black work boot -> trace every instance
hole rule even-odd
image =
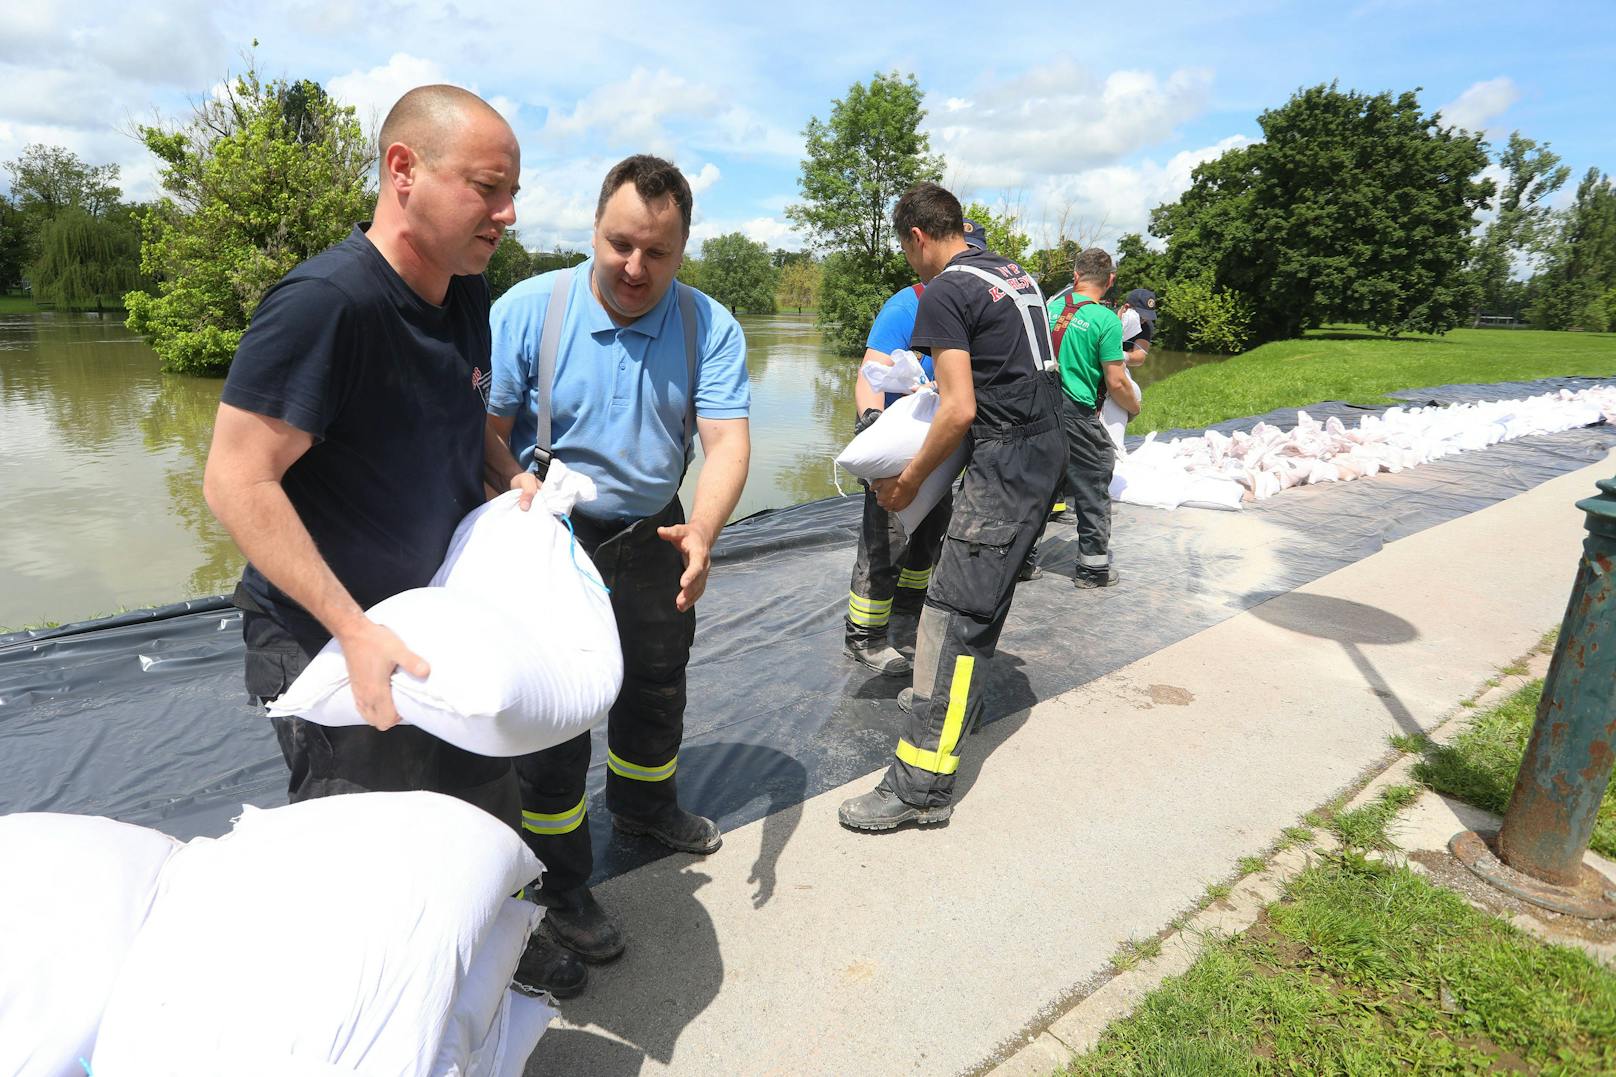
[[[1108,587],[1116,583],[1119,577],[1114,567],[1095,568],[1079,565],[1074,570],[1074,586],[1083,589],[1091,589]]]
[[[844,653],[856,662],[886,676],[908,676],[912,671],[911,661],[890,645],[884,637],[872,639],[861,639],[850,636],[845,639]]]
[[[587,886],[562,891],[539,890],[533,894],[535,902],[547,910],[540,925],[554,940],[586,961],[600,963],[614,959],[623,952],[625,944],[618,926],[593,897]]]
[[[1023,563],[1018,570],[1016,579],[1020,582],[1025,582],[1037,579],[1043,575],[1039,562],[1039,552],[1037,542],[1029,550]]]
[[[546,935],[535,933],[530,938],[513,976],[512,986],[526,994],[539,995],[547,992],[556,999],[567,999],[581,994],[587,984],[588,976],[587,968],[576,955],[556,943]]]
[[[669,804],[653,818],[639,819],[612,813],[613,827],[629,835],[646,835],[675,850],[704,855],[716,851],[722,842],[718,826],[711,820],[687,811],[675,804]]]
[[[946,821],[952,813],[952,804],[929,808],[919,808],[906,803],[882,784],[869,793],[843,801],[839,809],[839,821],[847,828],[864,831],[886,831],[912,821],[919,825],[929,825]]]

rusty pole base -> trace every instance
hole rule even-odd
[[[1449,841],[1448,850],[1466,867],[1489,884],[1520,899],[1555,912],[1586,919],[1616,919],[1616,884],[1586,864],[1581,866],[1582,876],[1575,887],[1566,887],[1544,881],[1519,871],[1502,862],[1496,854],[1496,832],[1464,831]]]

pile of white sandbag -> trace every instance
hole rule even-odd
[[[906,350],[892,352],[892,365],[866,361],[860,373],[876,391],[907,394],[886,407],[878,419],[854,438],[837,457],[835,463],[861,479],[871,480],[895,477],[914,459],[923,445],[940,402],[935,385],[926,381],[919,359]],[[963,439],[954,452],[923,481],[912,503],[895,514],[906,533],[912,533],[946,494],[964,467],[967,449]]]
[[[431,666],[424,680],[397,669],[392,678],[393,699],[401,719],[465,750],[491,756],[514,756],[553,747],[591,729],[604,717],[622,686],[622,655],[609,595],[598,572],[563,520],[577,501],[594,499],[594,483],[555,460],[530,511],[518,508],[518,493],[512,490],[470,512],[454,534],[446,558],[428,587],[406,590],[373,606],[366,615],[392,630]],[[266,708],[271,716],[295,716],[332,726],[363,724],[351,692],[342,647],[332,639],[287,690]]]
[[[1446,456],[1533,434],[1552,433],[1616,419],[1616,387],[1597,386],[1579,391],[1563,390],[1523,399],[1424,407],[1397,407],[1366,415],[1352,428],[1333,416],[1322,423],[1299,410],[1295,428],[1287,431],[1259,421],[1252,429],[1227,435],[1214,431],[1161,443],[1152,433],[1140,447],[1118,459],[1112,486],[1114,500],[1168,509],[1184,505],[1238,509],[1242,499],[1265,499],[1287,488],[1313,483],[1349,481],[1386,471],[1396,472]]]
[[[365,1073],[518,1077],[554,1012],[545,1002],[510,990],[511,976],[541,909],[509,896],[536,877],[542,868],[515,832],[478,808],[447,796],[419,792],[353,794],[267,810],[246,809],[228,836],[180,843],[155,831],[99,818],[38,813],[0,817],[0,856],[7,878],[0,890],[0,1075],[56,1077],[93,1071],[99,1077],[191,1077]]]

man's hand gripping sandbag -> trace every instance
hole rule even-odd
[[[520,510],[517,491],[510,491],[470,512],[455,531],[444,561],[428,587],[405,591],[373,606],[366,615],[395,632],[406,645],[431,665],[424,680],[397,669],[390,682],[401,719],[465,750],[491,756],[515,756],[556,746],[601,722],[622,686],[622,655],[609,596],[594,565],[574,539],[566,516],[577,502],[594,498],[594,483],[556,461],[530,511]],[[334,640],[326,645],[286,692],[269,704],[267,713],[336,726],[364,724],[353,699],[341,646]]]

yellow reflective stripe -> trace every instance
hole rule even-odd
[[[943,775],[953,774],[958,768],[960,761],[958,756],[943,756],[938,752],[924,752],[914,746],[906,740],[900,738],[896,750],[896,755],[899,760],[917,768]]]
[[[912,588],[924,589],[928,587],[931,576],[931,570],[915,571],[904,569],[900,571],[898,584],[899,588]]]
[[[854,624],[863,627],[881,627],[889,622],[893,600],[877,600],[864,598],[850,591],[848,619]]]
[[[1069,506],[1064,502],[1057,502],[1052,507],[1052,512],[1058,513],[1065,512]]]
[[[657,767],[645,767],[629,763],[608,749],[608,766],[610,771],[622,777],[639,781],[654,782],[665,780],[673,776],[677,763],[677,756],[664,765]]]
[[[524,829],[537,834],[552,836],[570,833],[580,826],[586,814],[586,794],[573,809],[558,813],[550,814],[523,810],[522,815]]]
[[[948,707],[938,749],[934,751],[922,751],[906,740],[900,738],[895,753],[898,759],[912,766],[941,775],[956,773],[961,760],[955,752],[962,734],[970,683],[974,669],[974,657],[962,655],[957,658],[951,683]]]
[[[879,600],[871,598],[866,598],[850,591],[849,596],[849,604],[871,612],[878,612],[884,609],[890,609],[893,603],[893,599]]]
[[[863,627],[882,627],[889,623],[891,615],[889,611],[878,614],[866,614],[850,608],[848,619],[855,625]]]

